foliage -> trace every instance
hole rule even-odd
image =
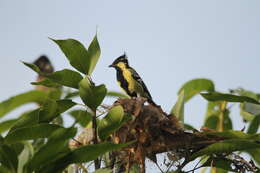
[[[7,118],[0,122],[0,172],[15,173],[40,172],[75,172],[79,170],[87,172],[87,165],[95,161],[95,172],[111,172],[111,161],[116,158],[110,157],[114,152],[130,145],[135,141],[119,144],[111,139],[112,134],[117,132],[127,121],[135,121],[131,115],[125,113],[123,107],[119,105],[111,107],[103,104],[105,97],[130,98],[126,95],[118,92],[108,91],[104,84],[96,85],[92,80],[91,75],[99,59],[101,52],[96,35],[87,49],[83,44],[74,39],[58,40],[52,39],[59,47],[75,70],[65,69],[51,73],[42,72],[35,64],[22,62],[44,79],[31,83],[34,85],[47,87],[43,90],[37,89],[14,96],[0,103],[0,118]],[[195,170],[199,168],[212,166],[225,171],[239,170],[238,163],[245,163],[240,170],[257,170],[252,161],[248,162],[237,156],[232,159],[229,154],[237,155],[233,152],[247,152],[254,161],[260,164],[260,136],[258,132],[260,121],[260,98],[258,93],[241,89],[231,90],[229,94],[216,91],[214,83],[208,79],[194,79],[184,84],[178,92],[179,98],[170,113],[182,122],[186,131],[198,131],[190,125],[185,123],[184,105],[196,95],[200,95],[208,101],[205,117],[204,130],[200,134],[211,136],[219,140],[193,152],[191,156],[178,165],[169,164],[168,170],[184,171],[184,166],[199,158],[205,158]],[[232,120],[230,118],[230,103],[240,104],[241,117],[248,123],[246,132],[233,130]],[[36,108],[25,112],[13,119],[8,119],[9,113],[19,107],[29,103],[36,103]],[[65,127],[63,120],[67,110],[75,122],[69,127]],[[79,137],[83,128],[87,129],[82,142]],[[131,166],[131,172],[139,172],[139,165]],[[75,97],[81,98],[81,103],[77,103]],[[172,156],[168,161],[175,162]],[[65,87],[70,88],[69,92]]]

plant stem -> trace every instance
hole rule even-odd
[[[226,101],[222,102],[221,101],[220,108],[220,112],[221,110],[219,118],[218,126],[217,130],[220,132],[223,132],[224,130],[224,115],[226,110],[227,102]]]
[[[93,142],[94,144],[98,144],[97,128],[96,113],[96,111],[93,111],[92,121],[93,133],[94,137],[93,135]],[[99,169],[100,167],[100,162],[98,158],[95,160],[94,159],[95,170]]]

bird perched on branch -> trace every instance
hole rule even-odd
[[[137,72],[131,67],[129,65],[126,54],[123,54],[123,55],[117,58],[109,67],[112,67],[116,69],[117,75],[117,80],[121,88],[131,97],[142,97],[147,98],[147,101],[151,104],[156,105],[151,96],[145,84]]]

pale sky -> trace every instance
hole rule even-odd
[[[0,91],[0,100],[6,99],[11,96],[34,88],[30,84],[35,78],[35,74],[19,62],[20,60],[32,62],[41,54],[46,54],[51,59],[57,70],[70,67],[64,55],[59,49],[48,37],[58,39],[75,38],[88,46],[98,27],[98,36],[102,53],[94,73],[93,78],[96,83],[104,83],[109,89],[120,91],[115,80],[115,71],[106,67],[126,50],[131,65],[135,68],[143,78],[155,101],[163,107],[168,112],[177,99],[177,92],[184,82],[196,78],[209,78],[215,82],[217,90],[225,92],[232,88],[243,87],[260,93],[259,69],[260,63],[260,23],[260,0],[252,0],[162,0],[133,0],[129,1],[115,0],[77,0],[73,1],[55,0],[46,0],[42,1],[28,0],[17,1],[11,0],[0,0],[0,56],[1,60],[0,67],[0,76],[1,80]],[[185,115],[185,121],[198,128],[202,125],[206,101],[198,96],[186,104]],[[237,130],[244,128],[238,110],[231,115],[235,121],[234,125]]]
[[[260,1],[254,0],[247,1],[237,0],[226,1],[222,0],[213,0],[179,1],[173,0],[157,1],[153,0],[141,1],[134,0],[130,1],[108,1],[104,0],[90,1],[85,0],[77,1],[47,0],[43,1],[25,0],[21,1],[7,0],[0,0],[0,57],[2,61],[0,68],[1,85],[0,98],[2,100],[18,93],[26,91],[33,87],[28,83],[34,80],[35,74],[19,62],[20,60],[31,62],[41,54],[45,54],[50,57],[57,70],[70,67],[63,54],[53,42],[47,38],[51,37],[57,39],[76,38],[88,46],[98,27],[98,36],[102,53],[93,77],[97,83],[105,83],[109,89],[121,91],[115,81],[115,71],[106,67],[126,50],[130,63],[143,78],[156,102],[168,111],[175,102],[177,97],[176,93],[183,83],[191,79],[201,77],[212,79],[215,83],[217,89],[224,92],[231,88],[244,87],[250,90],[260,92],[259,81],[260,50],[257,48],[260,43],[259,21],[260,13]],[[203,116],[205,101],[199,96],[186,105],[186,120],[190,121],[198,127],[202,122],[199,117]]]

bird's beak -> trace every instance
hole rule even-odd
[[[116,66],[112,64],[107,67],[114,67]]]

